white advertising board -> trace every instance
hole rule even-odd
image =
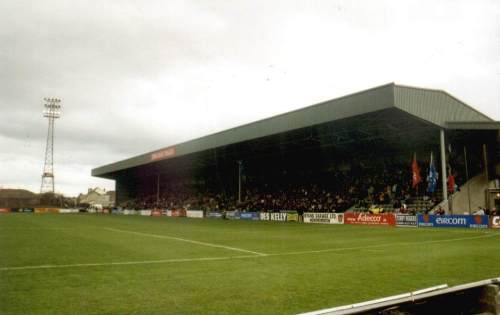
[[[343,224],[344,222],[344,214],[342,213],[304,213],[303,215],[303,219],[304,223],[312,223],[333,224]]]

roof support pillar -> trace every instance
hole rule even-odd
[[[447,201],[448,200],[447,187],[447,179],[446,160],[445,139],[445,134],[444,129],[440,129],[440,149],[441,171],[442,185],[443,201]],[[450,208],[448,203],[448,205],[448,211]]]
[[[242,184],[241,186],[242,169],[242,161],[240,160],[237,161],[238,165],[238,204],[241,204],[241,192]]]

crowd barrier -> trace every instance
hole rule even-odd
[[[402,214],[371,214],[362,212],[358,213],[317,213],[309,212],[303,213],[301,217],[296,211],[287,210],[272,212],[252,212],[230,211],[223,212],[215,211],[205,212],[201,210],[167,209],[143,209],[139,210],[123,209],[114,209],[103,211],[98,213],[109,213],[119,215],[135,215],[161,217],[161,216],[199,218],[206,218],[219,219],[224,218],[232,220],[271,221],[285,222],[296,221],[302,221],[306,223],[335,224],[366,225],[374,225],[404,227],[442,227],[486,229],[487,228],[500,229],[500,216],[474,215],[443,215],[421,214],[416,215]],[[78,208],[68,208],[68,209],[49,207],[38,207],[36,208],[0,208],[0,213],[23,212],[28,212],[40,214],[47,213],[74,214],[81,212]]]

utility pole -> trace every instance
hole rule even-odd
[[[49,119],[47,136],[46,145],[44,166],[42,175],[42,179],[40,193],[48,193],[46,192],[54,193],[54,174],[53,170],[54,134],[54,120],[60,117],[61,111],[60,99],[52,98],[44,98],[45,104],[45,108],[43,112],[43,116]]]

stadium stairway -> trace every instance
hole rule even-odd
[[[446,213],[460,214],[469,213],[469,189],[470,191],[470,209],[472,213],[478,209],[478,207],[485,207],[485,191],[490,186],[490,182],[486,178],[485,174],[479,174],[471,179],[460,187],[459,190],[452,195],[448,197],[448,201],[444,201],[433,208],[433,211],[437,209],[440,205],[444,209],[452,209]],[[448,208],[448,203],[450,204],[450,208]]]

